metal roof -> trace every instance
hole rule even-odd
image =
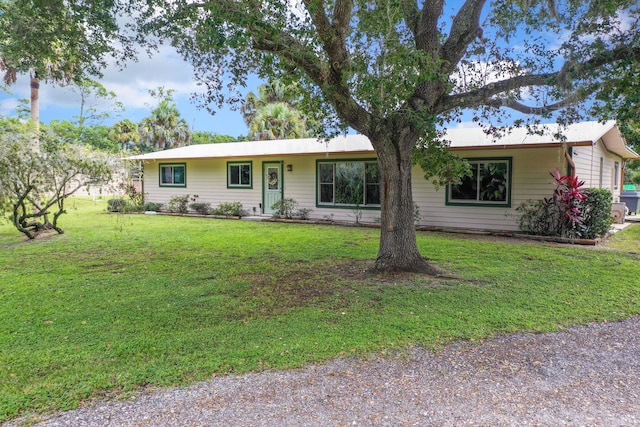
[[[451,149],[485,149],[531,147],[543,145],[566,143],[570,145],[581,144],[593,144],[602,139],[608,150],[626,159],[639,157],[640,156],[627,146],[614,120],[605,123],[593,122],[578,123],[561,128],[557,124],[540,125],[541,134],[532,134],[525,128],[516,128],[507,132],[500,138],[488,135],[480,128],[460,128],[447,130],[444,138],[449,141]],[[315,138],[262,141],[237,142],[193,145],[128,157],[135,160],[163,160],[213,158],[226,158],[345,153],[373,153],[374,149],[366,136],[358,134],[337,137],[325,142]]]

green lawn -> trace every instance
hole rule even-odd
[[[556,330],[577,323],[620,319],[640,312],[640,226],[631,227],[613,238],[607,249],[482,238],[451,234],[419,233],[419,248],[447,277],[431,278],[409,275],[372,276],[363,273],[376,255],[379,231],[375,229],[141,215],[111,215],[104,212],[105,204],[81,199],[69,201],[69,213],[60,219],[66,234],[28,242],[5,222],[0,225],[0,421],[75,407],[96,398],[126,396],[145,385],[166,386],[181,385],[223,374],[296,367],[345,355],[362,356],[421,345],[434,349],[455,339],[479,340],[497,333]]]

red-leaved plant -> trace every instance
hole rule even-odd
[[[579,180],[576,176],[566,175],[561,175],[560,171],[556,169],[555,173],[550,173],[555,181],[556,188],[551,198],[544,198],[543,204],[549,208],[555,207],[559,216],[557,234],[563,236],[575,238],[580,236],[583,222],[582,209],[582,203],[586,196],[581,189],[585,182]]]

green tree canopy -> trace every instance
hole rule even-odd
[[[113,124],[109,130],[109,138],[116,143],[122,149],[129,149],[136,145],[140,140],[139,125],[129,119],[123,119]]]
[[[288,139],[303,138],[311,136],[306,124],[304,116],[300,111],[293,108],[284,102],[268,103],[257,110],[251,121],[249,129],[249,138],[257,140],[267,140]]]
[[[191,144],[206,144],[221,143],[241,141],[245,139],[242,137],[235,137],[228,135],[222,135],[210,132],[204,131],[193,131],[192,136]]]

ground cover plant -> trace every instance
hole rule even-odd
[[[386,355],[417,345],[435,349],[453,340],[480,340],[498,333],[556,330],[576,323],[617,320],[640,312],[640,226],[631,227],[616,236],[609,248],[596,248],[540,243],[521,240],[438,233],[418,233],[418,242],[424,255],[443,273],[436,277],[407,274],[372,275],[365,272],[375,259],[379,237],[377,229],[304,224],[268,223],[185,217],[107,214],[106,203],[74,198],[69,203],[68,233],[27,241],[4,223],[0,227],[0,422],[23,416],[26,423],[42,414],[78,407],[100,398],[125,398],[145,386],[180,386],[214,376],[255,370],[292,368],[337,357],[363,357],[375,352]]]

